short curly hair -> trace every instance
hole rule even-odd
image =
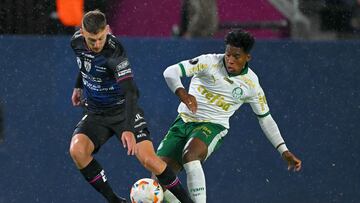
[[[248,32],[242,29],[233,29],[226,35],[225,40],[225,44],[228,45],[234,46],[240,48],[242,48],[245,53],[249,53],[254,45],[255,41],[254,37]]]

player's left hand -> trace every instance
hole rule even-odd
[[[82,90],[79,88],[74,88],[71,99],[72,101],[73,106],[81,106],[82,102],[81,101]]]
[[[288,166],[288,170],[294,169],[292,170],[294,171],[300,171],[302,164],[301,166],[302,162],[300,159],[299,159],[293,154],[289,151],[285,151],[284,153],[283,151],[282,158],[287,162]]]
[[[135,155],[136,151],[136,142],[134,134],[130,131],[124,131],[121,136],[121,140],[124,148],[127,148],[127,154],[130,155]]]
[[[192,95],[187,93],[187,91],[183,88],[178,88],[175,93],[180,99],[188,108],[192,113],[196,113],[197,109],[197,103],[196,98]]]

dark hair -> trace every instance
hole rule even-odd
[[[88,32],[94,34],[96,34],[103,30],[105,28],[107,24],[105,14],[98,10],[92,10],[94,11],[90,11],[85,14],[82,21],[83,28]]]
[[[249,53],[253,46],[255,42],[255,40],[253,36],[248,32],[245,31],[241,29],[233,29],[226,35],[225,40],[225,44],[228,45],[234,46],[240,48],[242,48],[245,53]]]

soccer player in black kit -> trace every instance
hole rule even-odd
[[[79,69],[79,75],[71,98],[73,106],[85,106],[86,114],[77,125],[73,134],[70,146],[70,154],[77,167],[89,183],[111,203],[126,202],[124,198],[118,197],[113,191],[108,182],[103,168],[96,160],[93,156],[108,139],[114,135],[120,139],[123,145],[127,150],[128,155],[135,155],[143,166],[156,175],[160,183],[168,189],[182,202],[192,202],[186,191],[182,186],[178,178],[170,168],[160,159],[156,155],[154,149],[143,113],[137,104],[138,94],[138,90],[135,84],[129,62],[124,49],[120,42],[112,35],[109,32],[109,25],[107,25],[105,15],[99,11],[95,10],[86,13],[83,18],[81,29],[75,33],[71,40],[71,46],[75,53]]]

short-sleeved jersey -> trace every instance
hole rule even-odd
[[[239,75],[233,76],[229,75],[225,67],[224,54],[209,54],[205,55],[202,55],[194,59],[180,62],[179,66],[182,72],[182,76],[192,77],[189,89],[189,94],[195,96],[198,104],[197,112],[194,115],[183,102],[178,106],[178,111],[180,115],[185,122],[210,122],[220,124],[229,129],[229,119],[240,106],[244,103],[249,103],[251,106],[254,113],[260,117],[269,114],[269,108],[266,101],[265,95],[259,83],[257,75],[249,68],[247,64]]]
[[[87,104],[87,108],[91,111],[99,111],[113,107],[124,103],[124,90],[119,83],[119,81],[129,78],[133,76],[129,61],[127,57],[124,49],[120,42],[113,35],[108,34],[103,50],[99,53],[92,52],[86,45],[84,37],[83,37],[78,30],[73,36],[71,40],[71,46],[76,55],[77,63],[81,73],[84,90],[84,95]]]

